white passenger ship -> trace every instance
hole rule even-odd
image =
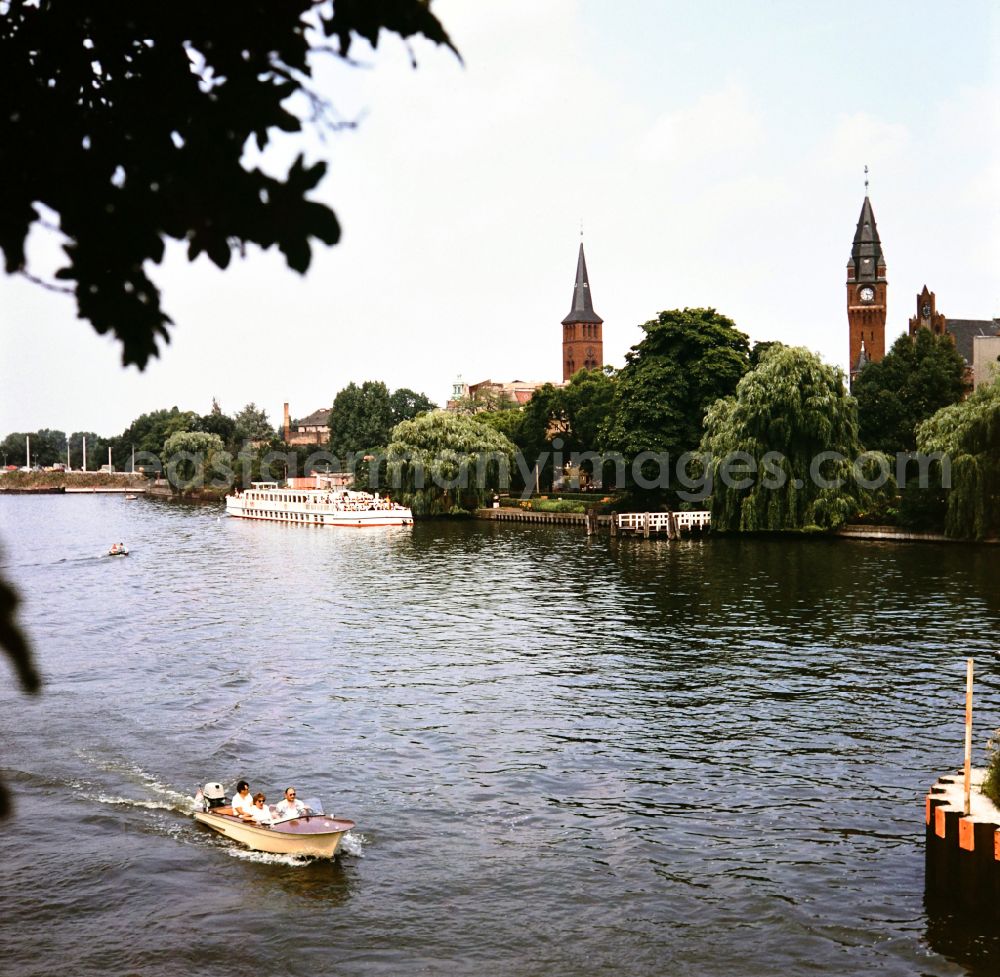
[[[407,526],[412,524],[413,518],[411,510],[392,501],[387,497],[321,485],[318,478],[314,488],[280,487],[277,482],[254,482],[249,489],[226,496],[226,513],[233,517],[319,527],[334,526],[357,528],[383,526]]]

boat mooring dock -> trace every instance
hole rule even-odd
[[[611,536],[623,535],[640,535],[644,538],[655,536],[665,536],[670,539],[680,539],[682,534],[703,533],[710,529],[711,513],[705,510],[669,512],[629,513],[612,513],[608,515],[599,515],[595,512],[572,513],[536,512],[526,509],[510,507],[476,509],[475,517],[488,520],[557,525],[577,525],[585,528],[587,535],[597,534],[602,528],[607,530]]]

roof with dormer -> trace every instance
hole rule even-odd
[[[579,250],[577,271],[573,294],[572,307],[568,315],[561,321],[565,325],[576,323],[603,323],[602,319],[596,313],[593,307],[582,241]]]

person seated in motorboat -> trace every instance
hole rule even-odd
[[[232,799],[231,805],[234,814],[239,815],[245,814],[250,814],[253,803],[253,798],[250,791],[248,782],[244,780],[240,780],[237,785],[235,794]]]
[[[109,551],[109,555],[118,555],[121,551],[119,543],[113,543]]]
[[[296,789],[293,787],[288,787],[285,792],[284,799],[277,804],[275,810],[277,815],[281,818],[290,818],[302,815],[306,813],[308,809],[304,803],[296,799]]]
[[[262,825],[271,826],[273,819],[270,809],[266,804],[266,796],[259,792],[253,796],[252,804],[248,812],[241,814],[244,820],[251,819],[258,824]]]

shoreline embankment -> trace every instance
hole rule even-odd
[[[940,533],[912,530],[900,527],[881,525],[849,524],[829,532],[762,532],[724,535],[754,536],[760,538],[785,538],[826,540],[839,539],[901,543],[943,543],[963,545],[1000,545],[1000,539],[970,540],[952,538]],[[587,525],[587,513],[563,513],[537,512],[511,507],[475,509],[473,518],[490,521],[513,522],[556,525],[575,525],[585,529]],[[612,515],[597,515],[596,520],[598,529],[611,533]],[[625,532],[620,534],[642,538],[642,533]],[[698,536],[713,535],[709,529],[708,533],[697,533]],[[657,534],[657,538],[664,538],[662,534]]]
[[[0,478],[0,494],[64,494],[87,493],[144,493],[150,481],[144,475],[127,473],[89,472],[17,472],[4,473]]]

